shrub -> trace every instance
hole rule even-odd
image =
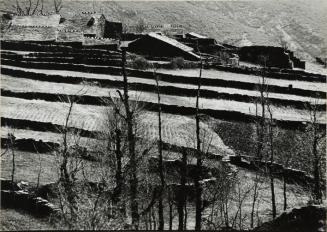
[[[140,56],[133,56],[132,55],[131,60],[132,58],[131,65],[134,69],[144,70],[149,68],[150,66],[150,64],[144,57]]]
[[[183,57],[176,57],[172,59],[170,63],[171,64],[171,68],[176,69],[178,68],[181,69],[185,67],[185,61]]]

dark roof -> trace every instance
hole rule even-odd
[[[128,51],[137,53],[150,54],[153,56],[160,56],[165,57],[163,56],[172,57],[179,54],[185,58],[193,60],[198,60],[201,58],[194,53],[192,48],[181,43],[174,39],[168,37],[164,35],[152,32],[140,38],[130,42],[127,49]],[[149,41],[156,41],[156,46],[152,48],[148,46]],[[173,49],[164,50],[160,47],[164,47],[166,48],[170,47]]]
[[[187,52],[192,52],[193,50],[194,49],[181,43],[176,40],[163,35],[158,33],[156,33],[152,32],[146,35],[156,39],[160,40],[171,45]]]
[[[182,50],[192,56],[198,59],[200,59],[200,57],[194,53],[193,52],[194,49],[181,43],[174,39],[168,37],[164,35],[152,32],[148,34],[147,35],[147,36],[160,40],[163,42],[170,44],[170,45],[175,47],[181,50]]]
[[[56,40],[57,30],[55,27],[40,27],[20,26],[10,26],[2,35],[2,40],[24,41],[52,41]]]

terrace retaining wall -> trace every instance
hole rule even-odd
[[[200,109],[200,114],[205,114],[214,118],[219,119],[233,121],[245,122],[247,123],[255,121],[255,116],[250,115],[235,111],[220,110],[204,109]],[[49,94],[43,93],[18,93],[7,90],[2,90],[2,95],[10,97],[18,97],[28,99],[42,99],[42,96],[46,96],[46,100],[55,102],[58,101],[58,95]],[[174,105],[169,105],[161,104],[161,108],[162,112],[173,114],[184,115],[195,115],[195,108],[191,107],[187,107]],[[300,121],[276,120],[277,126],[287,129],[297,130],[303,130],[306,128],[306,124]],[[86,97],[87,96],[64,95],[73,98],[79,97],[79,104],[91,104],[98,103],[99,105],[104,104],[100,98],[90,96]],[[149,102],[139,101],[135,101],[131,100],[129,101],[135,104],[141,104],[145,110],[157,112],[158,110],[158,104]],[[324,128],[326,127],[326,124],[319,124],[319,127]]]
[[[237,73],[241,74],[254,75],[260,75],[264,72],[265,77],[273,78],[276,79],[297,80],[303,81],[320,82],[325,83],[327,79],[325,75],[313,73],[309,73],[301,70],[283,69],[277,68],[268,68],[264,69],[264,68],[249,67],[241,66],[243,67],[227,66],[212,64],[211,66],[210,64],[205,67],[207,68],[211,68],[222,71]]]
[[[259,97],[250,96],[234,93],[223,93],[211,90],[201,89],[200,92],[202,98],[215,99],[225,99],[230,100],[250,103],[255,101],[259,99]],[[171,86],[161,86],[160,89],[161,94],[165,94],[170,95],[177,96],[196,97],[197,91],[194,86],[194,89],[187,88],[183,88]],[[305,102],[296,100],[292,100],[269,97],[269,101],[274,105],[279,106],[291,107],[299,109],[306,109],[310,106],[310,102]],[[123,88],[123,82],[121,81],[97,79],[93,78],[91,79],[86,79],[82,77],[74,77],[76,82],[82,83],[88,82],[92,84],[96,83],[102,87],[106,87],[110,88],[114,87]],[[148,92],[153,93],[157,93],[157,88],[154,84],[134,83],[129,83],[129,88],[132,90]],[[35,78],[30,75],[25,75],[30,79],[39,80],[43,81],[47,80],[51,82],[66,83],[70,83],[71,85],[70,79],[74,79],[71,77],[57,78],[51,75],[42,74],[40,75],[45,75],[45,78]],[[99,104],[97,99],[93,96],[83,95],[83,100],[84,104]],[[31,92],[24,93],[25,98],[37,98],[37,96],[28,96],[36,93]],[[325,110],[325,104],[321,104],[317,106],[317,110],[321,111]],[[51,100],[51,94],[44,94],[42,98],[46,100]],[[7,90],[2,90],[0,91],[6,93]],[[7,71],[2,72],[6,73]]]
[[[54,63],[43,63],[33,62],[17,61],[6,59],[2,59],[2,65],[10,65],[19,67],[28,68],[60,70],[65,70],[83,72],[97,73],[102,74],[121,75],[121,68],[117,67],[107,66],[109,67],[99,67],[76,64]],[[255,90],[259,88],[259,84],[255,83],[251,83],[239,81],[230,81],[218,79],[208,78],[201,78],[202,85],[225,87],[235,88],[242,89],[251,90]],[[303,96],[311,97],[326,98],[326,92],[318,91],[314,91],[301,89],[290,87],[275,86],[269,85],[267,91],[271,92]],[[156,76],[162,81],[173,83],[177,83],[190,84],[197,85],[198,81],[198,77],[189,77],[166,74],[160,73],[156,73]],[[126,69],[128,75],[135,77],[150,79],[154,79],[153,72],[136,70],[134,69]],[[5,68],[1,68],[2,71],[5,72],[19,73],[19,70],[11,71]],[[30,75],[37,76],[42,74],[36,74],[32,72],[25,72],[29,74],[26,77]],[[62,79],[58,74],[57,78],[52,79],[56,82],[60,82],[55,80]],[[75,83],[73,79],[71,83]],[[104,83],[104,80],[100,81]]]

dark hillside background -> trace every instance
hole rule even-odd
[[[93,11],[102,12],[109,20],[118,21],[122,21],[129,26],[135,24],[142,18],[147,24],[182,24],[186,31],[192,31],[205,34],[215,38],[218,42],[223,42],[241,46],[254,44],[263,45],[279,45],[281,37],[286,41],[290,49],[296,51],[296,55],[307,60],[312,60],[317,56],[323,56],[322,52],[327,46],[327,1],[323,0],[310,0],[258,1],[212,1],[208,2],[188,1],[153,1],[149,2],[133,1],[120,1],[116,2],[110,1],[70,1],[64,0],[61,12],[62,16],[66,17],[77,11]],[[0,3],[1,10],[13,9],[12,5],[16,1],[6,0],[1,0]],[[45,0],[45,10],[53,11],[53,0]]]

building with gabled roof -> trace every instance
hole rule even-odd
[[[59,30],[63,31],[67,31],[74,32],[72,31],[81,32],[86,37],[93,37],[102,38],[104,37],[105,29],[105,23],[106,21],[104,15],[102,14],[97,13],[93,12],[83,12],[76,14],[69,19],[65,19],[59,26]]]
[[[193,48],[192,48],[181,43],[174,39],[168,37],[164,35],[157,33],[151,32],[140,38],[129,43],[127,50],[134,53],[143,55],[149,57],[171,57],[169,58],[178,57],[182,57],[188,60],[198,60],[201,58],[195,54]]]

